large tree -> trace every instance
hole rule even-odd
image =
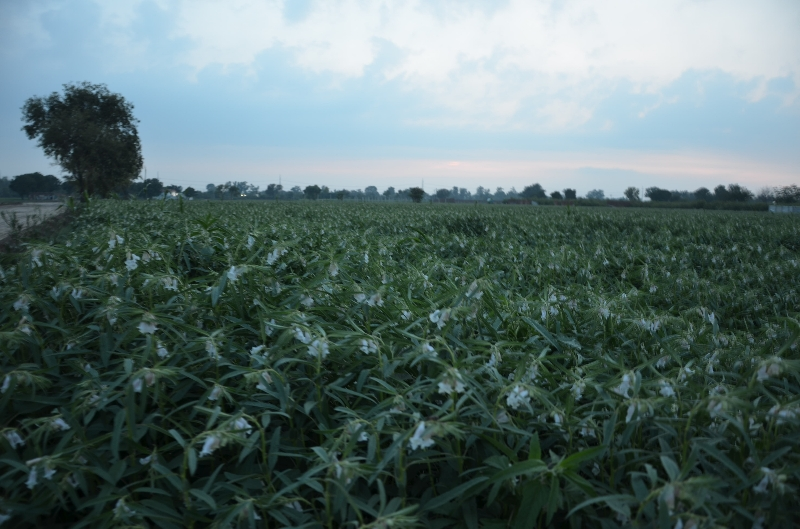
[[[68,181],[72,182],[81,194],[106,196],[115,189],[127,188],[132,181],[137,178],[143,166],[141,147],[136,126],[138,122],[133,115],[133,106],[120,95],[111,93],[105,85],[85,82],[80,84],[65,84],[63,95],[55,92],[46,97],[33,97],[27,100],[22,108],[25,133],[29,139],[38,139],[38,145],[64,169]]]

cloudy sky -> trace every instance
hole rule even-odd
[[[316,184],[337,188],[403,188],[424,183],[426,191],[455,186],[518,189],[537,181],[549,191],[573,186],[581,194],[596,188],[618,197],[627,186],[687,189],[737,182],[752,189],[800,182],[800,3],[796,0],[521,1],[239,0],[32,0],[0,4],[0,176],[36,171],[60,174],[23,133],[20,108],[28,97],[46,95],[71,82],[103,83],[135,105],[148,175],[187,187],[242,179],[263,187],[280,179],[285,186]]]

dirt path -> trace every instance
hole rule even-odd
[[[0,240],[4,238],[13,231],[10,223],[15,217],[17,222],[24,228],[34,225],[64,209],[58,209],[62,204],[58,202],[32,202],[6,206],[0,206]]]

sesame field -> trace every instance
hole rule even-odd
[[[21,254],[0,255],[0,519],[3,527],[187,527],[432,528],[639,527],[671,529],[792,527],[800,517],[800,321],[800,219],[791,215],[520,206],[248,202],[95,202],[84,207],[68,231],[52,241],[30,241]]]

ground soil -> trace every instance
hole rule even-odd
[[[0,240],[4,239],[12,233],[12,228],[9,223],[14,215],[24,230],[25,229],[41,222],[47,218],[64,211],[65,207],[59,202],[26,202],[28,203],[6,205],[0,206],[0,213],[5,218],[0,218]]]

